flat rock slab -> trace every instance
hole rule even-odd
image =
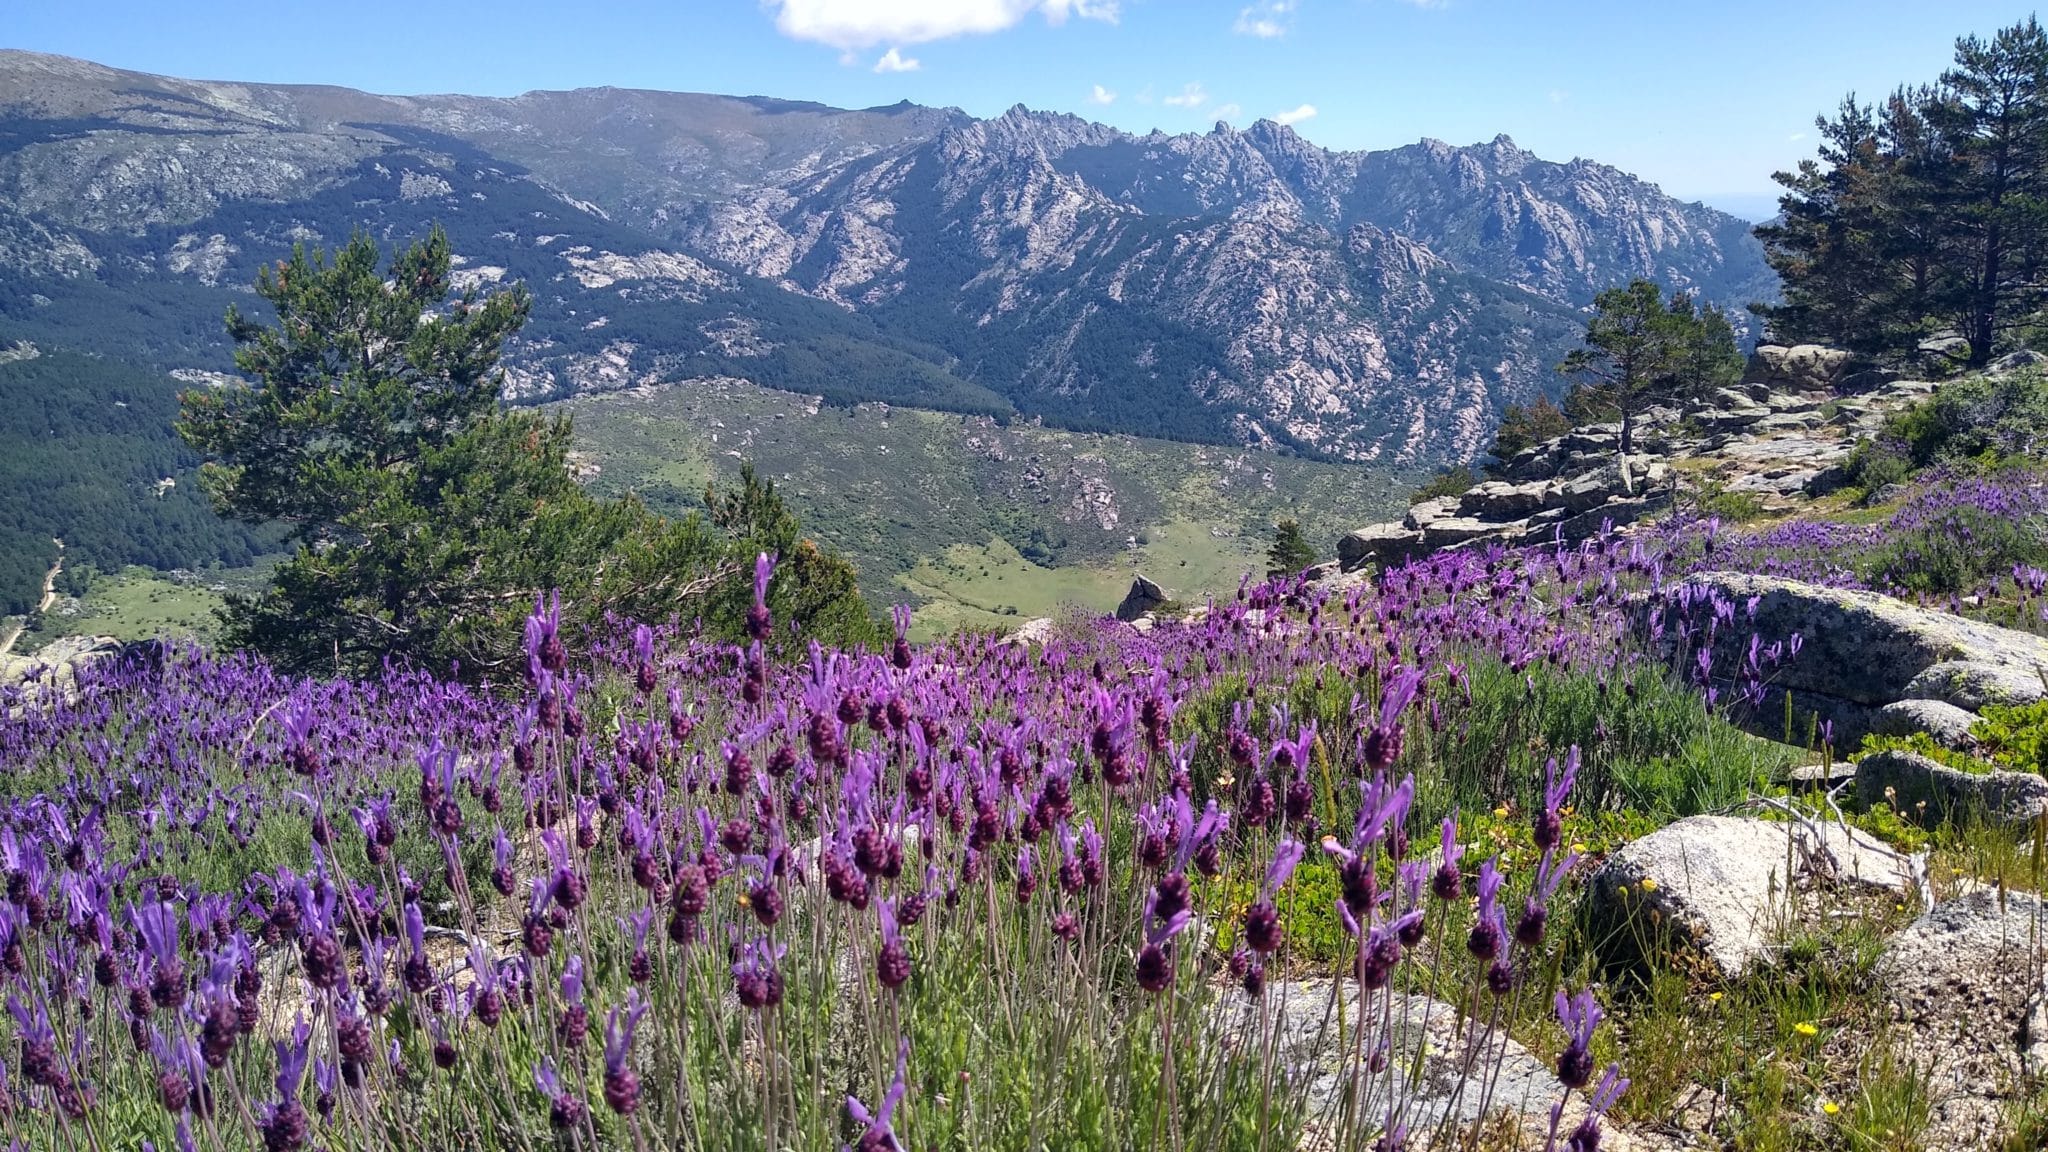
[[[1645,944],[1675,944],[1694,951],[1727,977],[1738,976],[1766,956],[1775,936],[1795,913],[1797,890],[1820,881],[1904,891],[1914,884],[1914,866],[1869,837],[1837,826],[1719,816],[1694,816],[1632,841],[1602,864],[1590,880],[1590,910],[1601,927],[1594,938],[1611,941],[1602,958],[1620,964],[1638,960]]]
[[[1550,1067],[1503,1033],[1485,1034],[1484,1020],[1461,1021],[1453,1005],[1424,996],[1386,991],[1368,994],[1366,1005],[1377,1026],[1364,1037],[1367,1052],[1385,1038],[1391,1056],[1387,1070],[1371,1078],[1363,1114],[1383,1121],[1391,1101],[1400,1101],[1413,1148],[1425,1146],[1428,1135],[1448,1117],[1462,1129],[1487,1116],[1506,1115],[1520,1122],[1523,1134],[1540,1142],[1549,1124],[1549,1110],[1566,1092]],[[1214,1006],[1212,1021],[1225,1045],[1264,1044],[1263,1027],[1270,1027],[1277,1065],[1305,1078],[1308,1126],[1301,1149],[1331,1149],[1344,1095],[1355,1069],[1350,1041],[1360,1013],[1355,982],[1310,979],[1272,983],[1264,992],[1265,1025],[1261,1022],[1261,1005],[1232,990]],[[1465,1083],[1466,1054],[1480,1045],[1478,1065],[1500,1067],[1490,1098],[1485,1100],[1480,1082]],[[1567,1108],[1582,1107],[1578,1093]],[[1583,1112],[1568,1111],[1568,1125]]]
[[[1773,690],[1792,693],[1799,710],[1854,719],[1901,699],[1935,699],[1965,707],[1999,693],[2020,693],[2031,683],[2034,698],[2040,698],[2042,676],[2048,673],[2048,639],[1916,606],[1876,593],[1823,587],[1772,576],[1722,571],[1698,574],[1685,583],[1694,614],[1704,621],[1704,605],[1710,597],[1735,604],[1735,625],[1720,627],[1713,660],[1717,673],[1742,666],[1753,633],[1768,644],[1800,636],[1804,647],[1771,674]],[[1837,729],[1835,746],[1851,748],[1864,732]],[[1668,593],[1664,603],[1671,613],[1687,611]],[[1782,715],[1767,706],[1764,715]]]
[[[1383,523],[1356,530],[1339,539],[1337,550],[1340,566],[1346,572],[1354,571],[1371,564],[1386,566],[1398,565],[1423,552],[1422,532],[1401,523]]]
[[[1977,742],[1971,733],[1977,718],[1974,713],[1941,700],[1913,699],[1894,702],[1877,710],[1871,729],[1878,735],[1903,736],[1924,733],[1943,747],[1959,751],[1976,749]]]
[[[1904,1030],[1908,1057],[1931,1077],[1933,1100],[1932,1129],[1924,1138],[1927,1148],[1990,1148],[2004,1128],[2007,1108],[2029,1062],[2025,1024],[2040,1002],[2047,909],[2035,895],[1984,889],[1934,907],[1888,942],[1875,971]]]

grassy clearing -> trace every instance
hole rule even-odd
[[[75,635],[104,635],[127,641],[155,638],[193,638],[210,641],[217,623],[215,613],[227,591],[252,585],[261,579],[258,569],[231,569],[175,577],[133,565],[118,574],[96,576],[84,597],[63,599],[57,607],[34,622],[17,646],[24,653],[58,638]]]
[[[1010,628],[1027,618],[1052,615],[1070,605],[1098,613],[1111,612],[1128,590],[1133,576],[1141,572],[1159,581],[1177,600],[1194,605],[1211,595],[1231,595],[1247,572],[1262,575],[1264,541],[1208,524],[1177,519],[1147,532],[1143,543],[1116,556],[1079,564],[1050,567],[1032,562],[999,536],[979,546],[953,545],[897,577],[900,587],[920,601],[913,619],[913,635],[921,641],[962,628]]]
[[[1310,540],[1329,547],[1344,532],[1397,511],[1409,477],[1243,449],[1074,432],[881,405],[831,409],[805,397],[728,381],[697,381],[660,390],[584,398],[565,405],[576,421],[579,453],[598,470],[591,483],[605,493],[635,490],[664,513],[682,513],[698,507],[706,481],[729,482],[745,458],[778,485],[809,530],[856,562],[865,594],[878,606],[909,600],[919,605],[918,630],[927,637],[957,626],[1003,626],[1071,603],[1110,609],[1128,586],[1134,565],[1185,599],[1233,589],[1244,570],[1257,567],[1275,521],[1286,515],[1300,519]]]

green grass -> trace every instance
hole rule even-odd
[[[1113,610],[1128,590],[1134,574],[1143,573],[1160,582],[1181,604],[1196,605],[1209,594],[1226,595],[1234,591],[1245,572],[1263,573],[1263,541],[1191,521],[1176,520],[1148,532],[1149,542],[1114,557],[1054,567],[1033,563],[1000,536],[978,546],[953,545],[897,577],[900,587],[921,602],[913,621],[913,636],[923,639],[965,628],[1007,628],[1032,617],[1049,616],[1072,604],[1103,614]]]
[[[104,635],[127,641],[155,638],[213,638],[216,625],[215,612],[223,601],[225,590],[252,585],[259,577],[257,568],[231,569],[194,574],[179,580],[147,568],[131,566],[118,574],[98,575],[83,598],[61,600],[54,610],[35,621],[16,645],[24,653],[61,637],[75,635]]]
[[[638,491],[655,508],[675,515],[699,506],[706,481],[731,482],[744,458],[778,485],[811,534],[853,559],[872,603],[916,603],[918,632],[925,637],[963,626],[1009,626],[1073,602],[1101,611],[1114,607],[1138,570],[1157,580],[1185,603],[1235,589],[1244,570],[1257,569],[1277,519],[1298,518],[1312,543],[1329,554],[1341,533],[1397,513],[1411,476],[1245,449],[1076,432],[877,404],[835,409],[807,397],[732,381],[695,381],[662,389],[583,398],[562,406],[575,419],[578,453],[598,470],[591,484],[603,493]]]

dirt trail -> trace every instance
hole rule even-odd
[[[13,626],[4,639],[0,641],[0,658],[10,654],[19,636],[36,616],[48,611],[54,604],[56,597],[55,585],[63,566],[63,541],[56,538],[57,556],[44,581],[42,596],[34,611]]]

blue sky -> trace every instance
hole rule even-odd
[[[1132,130],[1194,131],[1286,115],[1306,137],[1329,148],[1384,148],[1427,136],[1465,144],[1504,133],[1546,158],[1590,157],[1636,173],[1679,195],[1752,211],[1772,194],[1769,174],[1810,152],[1812,118],[1852,89],[1869,97],[1940,73],[1960,33],[1988,33],[2027,15],[2027,8],[1965,0],[1725,0],[1715,5],[1626,0],[587,0],[573,5],[540,1],[352,0],[348,3],[7,0],[0,45],[70,54],[129,69],[203,78],[338,84],[389,93],[462,92],[505,96],[532,89],[608,85],[775,96],[859,107],[909,100],[993,116],[1013,104],[1074,112]]]

